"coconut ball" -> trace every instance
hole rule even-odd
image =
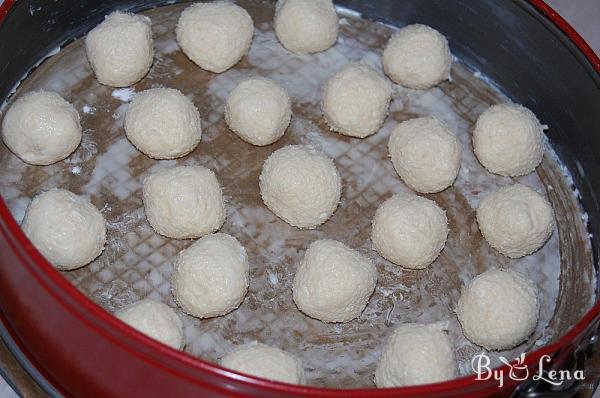
[[[184,345],[183,325],[181,320],[172,308],[162,303],[147,299],[144,299],[118,311],[114,315],[122,321],[146,335],[178,350],[182,349]]]
[[[420,193],[436,193],[444,190],[453,184],[459,172],[461,161],[461,148],[457,139],[442,122],[432,117],[424,117],[404,121],[395,128],[390,137],[388,147],[392,162],[398,174],[409,187]]]
[[[395,264],[410,269],[421,269],[426,267],[436,259],[445,245],[448,233],[447,220],[445,213],[434,201],[412,194],[399,194],[393,196],[382,203],[377,209],[372,224],[371,238],[375,249],[380,255]]]
[[[195,3],[186,8],[181,14],[176,29],[177,41],[183,52],[195,63],[203,69],[216,73],[220,73],[234,66],[249,51],[254,31],[253,22],[249,14],[242,8],[230,2],[224,1],[216,1],[207,3]]]
[[[220,233],[205,236],[178,254],[175,263],[171,286],[173,295],[179,306],[188,314],[200,318],[209,318],[227,314],[237,308],[242,302],[247,291],[249,278],[249,265],[245,248],[232,236]]]
[[[260,191],[264,203],[272,212],[290,225],[302,228],[312,229],[322,224],[330,218],[339,204],[341,193],[341,179],[332,160],[308,146],[288,145],[272,153],[264,163],[259,180]]]
[[[315,53],[327,50],[336,42],[338,34],[338,18],[332,0],[279,0],[276,5],[276,11],[274,19],[274,27],[277,37],[283,46],[290,51],[299,54]]]
[[[443,322],[429,324],[405,324],[396,328],[384,349],[375,371],[375,384],[379,388],[397,387],[441,382],[455,378],[457,374],[457,366],[452,345],[447,335],[444,331],[445,327]]]
[[[73,270],[88,264],[101,254],[106,242],[106,232],[105,219],[98,209],[85,199],[63,189],[52,189],[38,195],[32,200],[27,209],[21,226],[24,233],[45,258],[57,268],[61,270]]]
[[[335,240],[323,239],[314,242],[310,245],[301,262],[295,276],[293,284],[293,298],[298,308],[310,317],[326,322],[347,322],[359,316],[367,305],[368,301],[374,290],[377,280],[378,273],[372,261],[364,255]]]
[[[354,137],[363,138],[373,134],[381,128],[387,115],[391,96],[391,88],[387,81],[368,65],[357,63],[352,63],[347,65],[330,78],[325,86],[322,102],[322,107],[325,119],[331,129],[345,135]]]
[[[544,150],[544,138],[541,125],[537,118],[529,109],[517,104],[503,104],[490,107],[478,117],[473,133],[473,146],[475,154],[482,165],[489,171],[496,174],[507,176],[520,176],[532,172],[541,162]]]
[[[415,24],[404,27],[394,34],[388,42],[383,54],[383,64],[385,73],[395,82],[403,86],[414,89],[428,89],[449,78],[452,58],[446,38],[438,31],[428,26],[420,24]]]
[[[303,367],[301,361],[292,355],[280,349],[256,342],[249,342],[238,347],[223,358],[221,361],[222,366],[241,373],[245,373],[257,377],[290,384],[305,384],[305,376]]]
[[[48,165],[64,159],[70,155],[80,144],[82,137],[82,132],[79,115],[73,106],[59,95],[53,92],[41,91],[26,93],[17,99],[7,111],[2,123],[2,132],[3,140],[7,147],[24,162],[35,165]]]
[[[185,239],[196,238],[213,232],[219,229],[224,223],[226,216],[225,206],[220,185],[214,173],[210,170],[201,166],[181,166],[161,170],[150,175],[143,180],[143,202],[146,215],[149,223],[156,232],[164,236],[177,239]]]
[[[480,231],[490,245],[504,255],[511,258],[519,258],[531,254],[541,248],[552,234],[555,225],[553,209],[548,201],[536,191],[519,183],[499,190],[483,199],[477,209],[476,216]]]
[[[285,89],[271,79],[256,77],[242,81],[228,96],[225,108],[225,119],[230,129],[246,142],[259,146],[269,145],[280,139],[289,125],[291,117],[291,102],[288,94]]]
[[[152,64],[154,55],[151,21],[148,17],[116,11],[107,16],[104,21],[89,32],[86,37],[85,42],[87,57],[98,81],[102,84],[114,87],[124,87],[132,85],[142,79],[148,72]]]
[[[537,324],[539,313],[538,291],[534,284],[519,273],[508,270],[491,269],[481,274],[471,281],[461,294],[456,311],[457,315],[462,327],[465,337],[474,343],[490,350],[504,350],[513,348],[527,339],[533,332]]]
[[[202,132],[200,115],[193,103],[178,90],[169,88],[154,88],[139,93],[135,96],[126,113],[124,126],[127,137],[141,152],[154,159],[172,159],[184,156],[194,150],[200,141]]]

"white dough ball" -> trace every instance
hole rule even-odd
[[[446,38],[438,31],[426,25],[415,24],[404,27],[392,35],[383,53],[383,64],[385,72],[394,82],[406,87],[416,89],[428,89],[449,78],[452,62],[452,58]]]
[[[541,162],[544,150],[544,138],[541,125],[537,118],[529,109],[516,104],[502,104],[490,107],[478,117],[473,133],[473,148],[478,159],[487,170],[493,173],[506,176],[520,176],[532,172]]]
[[[436,259],[445,245],[448,233],[446,213],[434,201],[412,194],[397,194],[388,199],[377,208],[372,224],[371,238],[375,249],[380,255],[395,264],[410,269],[421,269],[426,267]]]
[[[338,18],[332,0],[278,0],[274,20],[274,27],[277,37],[283,46],[290,51],[299,54],[315,53],[327,50],[336,42],[338,34]]]
[[[360,316],[373,292],[377,281],[378,273],[372,261],[364,255],[335,240],[323,239],[311,243],[302,260],[296,273],[293,284],[293,298],[298,308],[310,317],[326,322],[347,322]]]
[[[209,318],[226,314],[237,308],[242,302],[246,294],[249,282],[249,264],[245,248],[232,236],[222,233],[206,235],[178,254],[175,264],[171,283],[173,295],[180,307],[188,314],[200,318]]]
[[[517,272],[507,270],[491,269],[474,278],[463,291],[459,300],[456,312],[466,338],[478,345],[490,350],[504,350],[513,348],[527,339],[533,332],[537,324],[539,313],[538,290],[533,283]]]
[[[222,366],[241,373],[245,373],[257,377],[290,384],[305,384],[305,374],[301,361],[292,355],[280,349],[256,342],[249,342],[238,347],[223,358],[221,361]]]
[[[59,95],[53,92],[37,91],[25,94],[17,99],[10,107],[6,113],[2,125],[3,141],[12,152],[25,162],[35,165],[48,165],[64,159],[70,155],[80,144],[82,137],[82,132],[79,115],[73,106]]]
[[[420,193],[436,193],[444,190],[453,184],[459,172],[461,161],[461,148],[457,139],[442,122],[432,117],[423,117],[404,121],[395,128],[390,137],[388,147],[392,162],[398,174],[409,187]]]
[[[194,150],[201,140],[201,121],[199,113],[193,103],[178,90],[169,88],[154,88],[139,93],[135,96],[126,113],[124,126],[127,137],[141,152],[154,159],[172,159],[184,156]]]
[[[376,368],[375,375],[375,383],[378,388],[384,388],[436,383],[452,379],[457,376],[457,366],[452,345],[447,335],[444,331],[445,327],[443,322],[429,324],[405,324],[400,326],[394,331],[385,348]]]
[[[249,14],[242,8],[230,2],[224,1],[216,1],[207,3],[196,3],[186,8],[181,14],[176,29],[177,41],[183,52],[195,63],[203,69],[216,73],[220,73],[234,66],[249,51],[254,31],[253,22]]]
[[[228,96],[225,108],[225,119],[230,129],[246,142],[259,146],[269,145],[280,139],[286,131],[291,119],[291,102],[288,94],[285,89],[270,79],[255,77],[242,81]]]
[[[381,128],[388,113],[389,104],[391,97],[391,88],[387,81],[368,65],[357,63],[352,63],[347,65],[330,78],[325,85],[322,102],[322,107],[325,119],[331,129],[345,135],[354,137],[363,138],[373,134]]]
[[[85,41],[87,57],[98,81],[102,84],[114,87],[124,87],[132,85],[142,79],[148,72],[153,62],[154,52],[151,25],[151,20],[146,16],[124,13],[116,11],[106,17],[104,21],[89,32],[86,37]]]
[[[85,199],[63,189],[52,189],[36,196],[31,202],[28,207],[21,227],[24,233],[47,260],[60,270],[72,270],[88,264],[101,254],[106,242],[106,232],[105,219],[98,209]]]
[[[551,235],[555,225],[553,209],[548,201],[536,191],[519,183],[499,190],[483,199],[477,209],[476,215],[480,231],[490,245],[504,255],[511,258],[519,258],[531,254],[541,248]]]
[[[263,201],[270,210],[290,225],[300,228],[312,229],[322,224],[330,218],[338,206],[341,194],[341,180],[333,160],[307,146],[290,145],[273,152],[265,162],[259,180],[259,185]]]
[[[213,232],[219,229],[224,223],[226,216],[225,206],[220,185],[214,173],[210,170],[201,166],[179,166],[158,171],[146,177],[143,183],[143,200],[146,216],[153,229],[158,233],[164,236],[177,239],[183,239],[196,238]]]
[[[183,326],[182,322],[174,310],[165,304],[151,300],[145,299],[118,311],[114,315],[122,321],[146,335],[178,350],[182,349],[184,345]]]

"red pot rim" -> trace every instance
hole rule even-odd
[[[300,394],[324,397],[396,397],[402,395],[430,394],[469,387],[476,387],[479,382],[471,375],[440,383],[397,388],[379,389],[337,389],[292,385],[267,380],[241,374],[173,349],[141,333],[122,322],[84,295],[47,261],[29,241],[12,215],[2,197],[0,197],[0,219],[5,223],[0,225],[0,234],[8,242],[23,261],[23,266],[28,267],[31,273],[66,309],[132,355],[137,356],[183,378],[189,378],[189,374],[195,371],[210,372],[214,376],[224,379],[232,379],[256,388],[265,388],[273,392]],[[586,57],[598,74],[600,74],[600,58],[570,24],[565,21],[558,13],[542,0],[528,0],[535,8],[558,27],[578,48]],[[525,365],[536,365],[542,356],[552,354],[574,342],[600,314],[600,300],[585,315],[582,319],[557,341],[531,352],[526,356]],[[160,358],[173,358],[189,368],[190,373],[184,373],[164,366]],[[14,4],[17,0],[5,0],[0,6],[0,23]],[[25,347],[20,347],[28,358],[35,363]],[[142,344],[137,346],[131,346],[131,340]],[[508,365],[495,369],[509,370]],[[43,369],[38,369],[44,374]]]

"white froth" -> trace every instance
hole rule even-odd
[[[99,193],[102,187],[106,188],[110,192],[119,199],[123,200],[127,198],[139,188],[139,183],[133,179],[128,164],[130,160],[140,154],[126,138],[121,138],[110,145],[106,151],[96,157],[95,166],[90,178],[89,182],[82,187],[82,193],[90,195],[94,195]]]
[[[130,102],[135,94],[135,90],[134,89],[130,87],[125,87],[127,88],[122,88],[113,90],[111,96],[112,94],[112,97],[117,99],[123,102]]]

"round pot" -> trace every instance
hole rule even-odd
[[[44,259],[26,238],[4,202],[0,199],[0,335],[34,378],[52,395],[99,397],[120,396],[302,397],[461,397],[508,396],[512,393],[523,394],[546,386],[507,379],[501,389],[495,379],[477,380],[473,375],[438,384],[392,389],[339,390],[281,384],[239,374],[168,348],[126,326],[82,294]],[[453,53],[467,65],[482,72],[513,100],[537,109],[541,119],[555,127],[548,139],[571,174],[588,216],[596,265],[600,219],[600,128],[600,60],[574,30],[542,0],[482,1],[455,0],[442,2],[433,0],[373,1],[343,0],[339,5],[362,12],[363,17],[395,25],[419,22],[434,26],[448,36],[453,45]],[[64,2],[47,2],[38,13],[33,2],[5,0],[0,7],[0,99],[5,100],[22,77],[50,50],[84,34],[115,8],[135,11],[162,4],[164,1],[88,1],[75,5]],[[544,369],[571,369],[582,364],[585,352],[594,339],[600,318],[599,302],[558,340],[527,355],[525,363],[532,375],[545,354],[552,358]],[[565,383],[560,388],[576,388],[575,384]],[[508,366],[498,370],[508,373]]]

